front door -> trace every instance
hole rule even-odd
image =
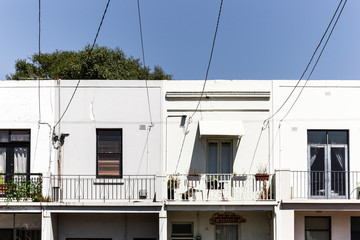
[[[216,240],[238,240],[238,225],[216,225]]]

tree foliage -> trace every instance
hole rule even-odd
[[[143,67],[139,59],[131,57],[127,57],[123,51],[118,48],[112,49],[111,48],[95,46],[92,51],[88,44],[83,50],[77,51],[61,51],[57,50],[53,53],[37,54],[32,55],[29,59],[18,59],[15,64],[16,73],[6,76],[7,79],[12,80],[32,79],[36,78],[47,79],[127,79],[134,80],[138,79],[161,80],[169,80],[173,77],[169,74],[166,74],[160,66],[155,66],[153,72],[147,67]]]

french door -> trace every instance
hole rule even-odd
[[[238,225],[216,225],[216,240],[238,240]]]
[[[308,178],[309,186],[309,196],[316,198],[348,198],[348,144],[308,144],[308,158],[309,174]]]

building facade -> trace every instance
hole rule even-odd
[[[357,239],[360,231],[359,192],[360,180],[357,145],[360,138],[359,111],[355,106],[360,99],[360,81],[309,81],[306,86],[296,81],[273,80],[207,81],[204,92],[202,81],[148,81],[148,87],[141,81],[84,80],[79,83],[75,80],[50,80],[38,81],[0,81],[0,103],[4,112],[0,116],[0,239],[53,239],[57,240],[86,239],[135,239],[215,239]]]

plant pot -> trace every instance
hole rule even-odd
[[[174,189],[168,189],[167,192],[167,199],[170,200],[174,200]]]
[[[201,177],[202,176],[187,176],[187,180],[190,181],[200,181]]]
[[[236,181],[243,181],[247,180],[247,176],[245,175],[236,175],[238,176],[233,176],[233,180]]]
[[[258,181],[268,181],[269,179],[269,174],[255,174],[255,180]]]

